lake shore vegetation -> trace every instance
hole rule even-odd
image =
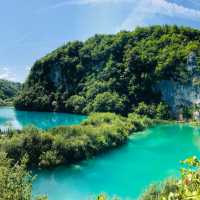
[[[13,105],[14,99],[17,95],[21,88],[21,84],[19,83],[17,83],[1,79],[0,80],[0,106],[9,106]]]
[[[47,130],[42,130],[32,127],[28,127],[18,131],[16,130],[10,130],[0,135],[0,149],[7,153],[8,157],[12,159],[14,163],[22,159],[26,154],[29,158],[28,165],[29,167],[44,168],[50,168],[64,164],[72,164],[91,157],[117,147],[127,142],[128,140],[128,136],[135,132],[144,130],[144,129],[153,125],[155,121],[145,116],[141,116],[131,112],[128,117],[123,117],[119,115],[111,113],[94,113],[89,116],[88,119],[80,124],[82,125],[65,127],[59,127]]]

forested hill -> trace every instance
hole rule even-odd
[[[154,91],[153,87],[157,81],[164,79],[172,79],[176,81],[183,82],[189,78],[187,67],[187,60],[188,56],[192,51],[196,55],[198,66],[195,70],[199,71],[200,55],[200,31],[195,29],[185,27],[169,26],[156,26],[141,28],[137,28],[132,32],[120,32],[115,35],[96,35],[83,42],[78,41],[70,42],[60,47],[36,62],[33,66],[21,93],[16,100],[15,104],[16,108],[26,110],[53,111],[61,111],[77,113],[89,113],[95,111],[110,111],[118,113],[125,114],[129,112],[133,109],[141,102],[152,105],[153,112],[162,108],[160,94]]]
[[[10,104],[13,100],[13,99],[17,94],[21,88],[21,84],[19,83],[17,83],[1,79],[0,80],[0,105],[5,105]]]

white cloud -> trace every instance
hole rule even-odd
[[[117,3],[121,3],[123,4],[128,3],[133,7],[132,11],[124,21],[116,30],[116,31],[123,30],[132,30],[134,27],[148,25],[144,23],[147,19],[155,17],[157,15],[161,15],[173,17],[180,17],[184,19],[190,19],[196,21],[200,21],[200,10],[190,8],[182,6],[181,3],[184,0],[180,0],[180,4],[175,3],[171,2],[168,0],[64,0],[62,1],[40,10],[41,11],[52,9],[55,9],[70,5],[95,5],[109,3],[115,4]],[[188,2],[196,5],[200,5],[196,0],[187,0]],[[176,23],[176,21],[173,22]]]
[[[177,4],[181,5],[181,4],[185,5],[189,5],[187,6],[195,9],[196,9],[200,8],[199,5],[200,7],[200,1],[198,0],[178,0],[178,3],[177,0],[169,0],[167,1],[173,2],[177,2]]]
[[[155,6],[157,12],[163,14],[165,14],[171,16],[181,16],[187,18],[193,19],[200,20],[200,11],[198,10],[193,9],[182,6],[175,3],[171,3],[165,0],[151,0],[151,4],[153,7]]]
[[[26,66],[28,67],[25,67],[26,72],[30,72],[31,68],[31,66]]]
[[[86,5],[97,4],[112,3],[131,3],[134,1],[132,0],[67,0],[63,1],[59,3],[53,5],[49,7],[49,9],[53,9],[69,5]]]
[[[141,0],[132,6],[134,7],[131,13],[123,23],[120,28],[121,29],[132,29],[137,26],[140,26],[145,25],[145,20],[156,15],[157,14],[159,14],[172,17],[180,17],[185,19],[189,19],[197,21],[200,21],[200,10],[184,7],[184,6],[176,4],[177,3],[172,3],[166,0]],[[173,22],[176,23],[176,21]]]
[[[0,79],[4,79],[12,81],[15,81],[16,80],[16,76],[8,69],[10,68],[4,67],[0,67]]]

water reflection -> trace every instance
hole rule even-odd
[[[199,151],[200,149],[200,129],[198,127],[194,127],[193,130],[193,142],[196,147],[196,149],[197,147]]]
[[[11,127],[19,129],[26,126],[33,125],[39,128],[46,129],[58,126],[65,125],[76,125],[78,124],[85,119],[87,118],[85,117],[87,116],[62,113],[37,112],[17,111],[13,108],[9,107],[4,107],[0,108],[0,129],[5,129],[11,126]]]

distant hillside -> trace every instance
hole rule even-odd
[[[0,79],[0,105],[5,105],[10,104],[13,100],[13,99],[17,94],[21,88],[21,84],[19,83],[17,83],[5,80]]]
[[[200,31],[195,29],[185,27],[169,26],[155,26],[143,28],[137,28],[132,32],[121,32],[114,35],[96,35],[84,42],[77,41],[66,44],[39,60],[35,63],[21,93],[18,97],[15,103],[16,108],[26,110],[53,111],[62,111],[76,113],[87,113],[99,111],[109,111],[124,114],[128,113],[139,105],[145,110],[145,104],[149,104],[153,105],[149,112],[154,113],[161,101],[161,94],[153,89],[154,85],[161,80],[171,80],[179,82],[186,82],[190,77],[187,68],[187,59],[191,52],[195,52],[197,66],[195,70],[200,72]]]

